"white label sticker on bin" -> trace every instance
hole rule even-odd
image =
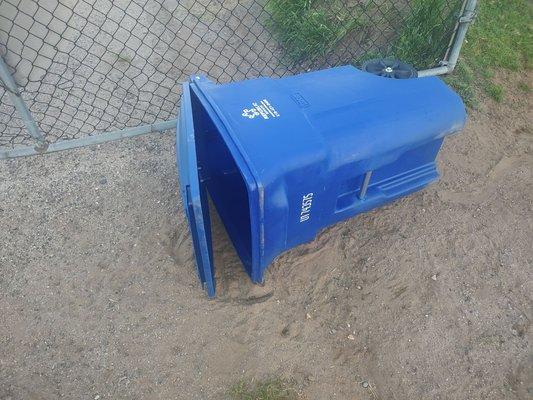
[[[266,120],[273,118],[281,117],[279,113],[275,108],[266,98],[258,102],[252,102],[252,108],[244,108],[242,114],[242,118],[254,119],[257,117],[261,117]]]
[[[302,196],[301,210],[300,215],[300,223],[304,222],[310,219],[310,216],[312,205],[314,193],[309,193],[307,194]]]

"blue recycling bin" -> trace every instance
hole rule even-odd
[[[183,86],[182,102],[178,126],[177,151],[181,193],[190,226],[199,276],[210,297],[215,296],[215,278],[209,208],[210,197],[248,274],[255,283],[262,282],[265,269],[279,254],[297,245],[313,240],[321,229],[421,189],[438,178],[435,161],[444,138],[462,129],[466,118],[465,108],[459,96],[436,77],[401,80],[388,79],[363,72],[351,66],[346,66],[279,79],[262,78],[227,84],[217,84],[201,76],[195,76]]]

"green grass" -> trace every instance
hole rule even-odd
[[[451,32],[454,30],[461,7],[462,0],[415,0],[411,2],[410,11],[402,25],[400,34],[396,41],[392,47],[392,53],[395,57],[411,64],[419,69],[423,69],[434,66],[443,59],[449,44],[451,36]]]
[[[270,16],[268,22],[269,28],[282,46],[287,60],[293,63],[297,63],[313,61],[328,54],[351,32],[362,32],[364,28],[379,29],[388,28],[389,21],[396,21],[400,16],[405,19],[401,26],[401,31],[391,44],[388,50],[381,49],[388,56],[394,56],[421,68],[426,68],[436,65],[444,56],[459,13],[462,0],[412,0],[409,7],[400,11],[394,0],[383,3],[338,0],[267,0],[266,9]],[[383,25],[371,26],[370,14]],[[358,58],[357,63],[369,59],[370,55],[364,55]]]
[[[296,63],[304,61],[312,61],[327,54],[349,33],[362,26],[363,22],[361,15],[365,8],[361,6],[361,13],[354,14],[354,10],[343,7],[342,1],[336,0],[329,1],[321,0],[267,0],[266,8],[270,15],[269,24],[272,31],[284,48],[288,61]]]
[[[502,102],[504,94],[504,90],[502,86],[491,82],[490,82],[486,84],[485,89],[487,94],[493,99],[498,102]]]
[[[530,0],[481,0],[479,5],[478,16],[468,33],[467,37],[457,69],[447,80],[462,95],[469,106],[476,106],[476,92],[482,91],[496,101],[502,101],[505,96],[505,89],[493,81],[494,72],[499,69],[505,69],[516,71],[532,68],[533,40],[532,26],[533,16],[533,6]]]
[[[518,85],[518,89],[519,89],[523,92],[527,94],[531,92],[531,89],[526,82],[520,82]]]
[[[232,387],[229,393],[230,399],[235,400],[297,400],[298,396],[296,391],[291,383],[278,378],[272,378],[263,381],[257,382],[253,385],[248,384],[244,381],[242,381]]]
[[[448,84],[454,88],[468,106],[473,107],[477,107],[478,103],[476,89],[475,90],[476,82],[476,73],[474,73],[467,63],[460,62],[457,66],[453,74],[449,75],[445,79]]]

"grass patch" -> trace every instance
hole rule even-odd
[[[398,8],[394,0],[377,4],[373,1],[321,0],[267,0],[265,7],[269,14],[268,25],[270,30],[282,46],[287,60],[292,63],[312,62],[331,53],[342,39],[351,33],[368,28],[372,31],[388,28],[389,21],[402,19],[401,30],[388,46],[386,43],[380,45],[381,49],[374,52],[384,56],[394,56],[412,64],[419,68],[428,68],[437,64],[444,56],[457,20],[463,0],[411,0],[408,7]],[[357,64],[372,57],[364,55],[357,60]],[[383,25],[371,26],[371,22],[378,22]]]
[[[362,15],[366,7],[359,6],[360,12],[355,13],[353,9],[345,7],[341,1],[337,0],[330,1],[320,0],[267,0],[266,8],[270,15],[269,21],[270,29],[284,48],[288,61],[293,62],[312,61],[327,54],[349,33],[363,25]]]
[[[486,93],[494,100],[500,103],[503,99],[504,91],[503,92],[503,87],[500,85],[489,82],[486,86]]]
[[[478,106],[478,102],[475,88],[476,74],[472,71],[467,63],[460,62],[457,66],[453,74],[450,75],[445,78],[446,82],[455,89],[458,94],[462,97],[465,103],[470,107],[476,108]]]
[[[527,83],[523,82],[521,82],[518,84],[518,88],[523,92],[527,94],[531,92],[531,88],[529,87]]]
[[[532,68],[533,40],[532,26],[533,16],[533,4],[528,0],[486,0],[479,3],[478,16],[468,33],[466,42],[456,71],[446,80],[462,94],[465,90],[471,93],[482,91],[495,100],[502,101],[505,95],[505,89],[493,81],[493,75],[496,70],[501,68],[515,71]],[[476,106],[475,96],[470,95],[465,98],[465,102],[470,106]]]
[[[434,66],[444,58],[447,49],[461,9],[462,0],[414,0],[411,4],[409,13],[404,22],[399,36],[393,46],[392,51],[395,57],[411,64],[418,69],[424,69]]]
[[[258,382],[252,385],[242,381],[233,386],[230,390],[229,395],[231,400],[297,400],[298,396],[296,391],[290,382],[277,378],[273,378]]]

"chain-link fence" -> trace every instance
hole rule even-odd
[[[175,119],[180,99],[180,84],[193,74],[205,74],[219,83],[259,76],[282,76],[308,70],[346,64],[356,64],[370,57],[396,56],[422,69],[438,66],[447,56],[464,7],[464,0],[112,0],[0,0],[0,54],[19,89],[15,92],[4,78],[0,91],[0,151],[34,145],[36,138],[45,144],[89,138],[84,144],[102,133],[136,127],[150,127],[146,131],[168,128],[169,124],[158,123]],[[37,125],[38,132],[28,132],[27,120],[15,109],[17,99],[22,99]]]

